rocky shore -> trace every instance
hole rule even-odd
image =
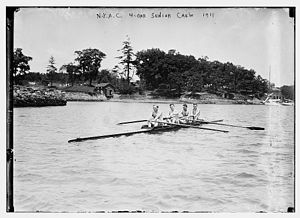
[[[59,90],[46,88],[36,87],[14,86],[13,101],[14,108],[15,107],[32,107],[53,106],[63,106],[67,104],[67,102],[65,98],[63,93]]]
[[[67,103],[67,101],[104,101],[108,99],[104,95],[96,94],[92,94],[80,92],[66,92],[52,88],[48,88],[31,86],[30,87],[24,86],[20,86],[16,85],[14,88],[14,96],[13,94],[14,107],[31,107],[54,106],[65,106]]]
[[[108,99],[103,95],[97,94],[91,94],[79,92],[66,92],[65,91],[64,96],[67,101],[104,101]]]

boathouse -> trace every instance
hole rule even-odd
[[[280,88],[275,87],[275,89],[274,87],[271,91],[272,94],[270,95],[270,99],[279,99],[283,100],[283,96],[281,92]]]
[[[105,95],[108,98],[112,98],[115,91],[115,89],[113,85],[109,83],[100,83],[95,86],[95,91]]]

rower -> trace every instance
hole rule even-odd
[[[193,103],[193,108],[191,112],[191,115],[189,116],[190,118],[193,122],[197,120],[198,120],[198,119],[200,115],[200,110],[198,108],[196,103]]]
[[[162,114],[159,110],[159,106],[157,105],[153,105],[153,111],[151,117],[148,121],[148,127],[153,127],[153,126],[155,127],[159,125],[159,122],[155,122],[158,121],[162,121],[163,114],[162,116]]]
[[[170,105],[169,117],[167,118],[167,122],[172,123],[179,123],[179,114],[175,108],[175,106],[173,103],[171,104]]]
[[[180,114],[180,118],[179,122],[182,123],[187,123],[188,121],[189,115],[188,108],[187,104],[183,104],[183,108],[181,113]]]

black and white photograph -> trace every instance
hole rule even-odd
[[[296,185],[296,125],[295,114],[296,102],[295,93],[296,60],[295,56],[296,6],[214,6],[164,6],[42,5],[7,5],[5,18],[6,66],[6,136],[6,208],[6,212],[27,213],[255,213],[295,213]]]

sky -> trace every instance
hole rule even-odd
[[[182,55],[192,55],[197,58],[208,56],[210,61],[230,62],[255,71],[265,79],[269,79],[277,86],[294,84],[294,20],[289,17],[288,9],[284,8],[172,8],[21,8],[15,15],[15,35],[14,44],[15,48],[22,48],[24,54],[34,58],[30,63],[31,71],[45,73],[50,56],[54,57],[57,68],[74,61],[76,57],[74,51],[89,48],[96,48],[105,53],[106,57],[101,64],[101,69],[112,69],[119,61],[116,57],[121,55],[119,50],[122,46],[122,42],[129,36],[131,44],[135,52],[153,48],[158,48],[166,52],[173,48]],[[155,15],[166,15],[161,17],[152,17]]]

